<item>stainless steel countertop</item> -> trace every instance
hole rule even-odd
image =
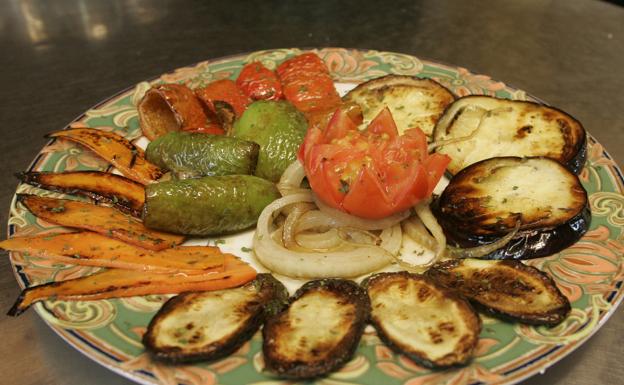
[[[259,2],[253,7],[245,2],[109,1],[85,0],[45,1],[6,0],[0,4],[0,80],[1,154],[4,166],[0,175],[0,205],[5,208],[0,219],[5,235],[8,210],[17,182],[12,173],[26,169],[44,143],[43,134],[60,128],[99,101],[132,84],[191,63],[222,56],[268,48],[333,46],[394,51],[469,68],[524,90],[575,116],[606,148],[620,165],[624,164],[624,24],[624,8],[596,0],[544,1],[427,1]],[[127,380],[94,363],[56,336],[32,310],[18,318],[0,316],[0,382],[7,384],[130,384]],[[525,384],[621,384],[624,377],[624,312],[620,309],[586,344],[542,374],[529,379]],[[0,309],[7,310],[20,292],[4,252],[0,264]]]

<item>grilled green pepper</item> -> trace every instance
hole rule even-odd
[[[274,184],[266,180],[251,175],[228,175],[169,181],[146,185],[146,197],[143,209],[143,218],[145,226],[151,228],[179,234],[208,236],[235,232],[253,226],[264,207],[280,196]]]
[[[240,119],[235,122],[232,133],[233,137],[254,141],[260,145],[260,149],[257,166],[254,175],[277,182],[288,165],[296,159],[296,153],[304,138],[307,128],[307,121],[303,114],[296,109],[293,105],[285,101],[257,101],[248,106]]]
[[[258,159],[259,145],[253,142],[241,139],[219,135],[215,135],[177,131],[173,131],[161,136],[148,144],[146,151],[146,156],[148,160],[162,168],[169,170],[179,179],[194,177],[243,174],[253,174]]]

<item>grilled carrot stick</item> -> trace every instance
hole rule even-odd
[[[183,272],[189,274],[202,274],[212,271],[223,271],[224,255],[217,247],[201,246],[181,246],[160,251],[153,251],[134,246],[96,233],[88,232],[50,234],[28,237],[15,237],[0,242],[0,249],[23,252],[35,257],[40,257],[70,264],[137,270],[159,273],[168,273]]]
[[[162,176],[163,172],[156,166],[146,160],[143,150],[139,148],[123,137],[114,133],[91,128],[75,128],[71,129],[58,131],[48,134],[48,137],[60,138],[70,140],[85,146],[110,163],[120,171],[125,176],[142,184],[147,184],[156,180]]]
[[[89,203],[72,200],[60,199],[24,194],[18,194],[17,199],[36,216],[44,220],[63,226],[88,230],[141,247],[152,250],[161,250],[181,244],[184,240],[184,236],[166,233],[146,228],[140,220],[111,207],[99,206]]]
[[[142,184],[119,175],[98,171],[77,171],[60,173],[46,172],[24,172],[15,174],[21,181],[48,190],[71,194],[76,194],[86,196],[94,200],[110,203],[123,211],[139,217],[144,203],[145,188]]]
[[[89,300],[124,297],[154,294],[177,294],[182,292],[216,290],[239,286],[254,279],[257,273],[252,267],[233,256],[226,256],[225,271],[198,275],[190,275],[178,273],[172,274],[162,274],[120,269],[110,269],[84,277],[63,281],[53,282],[24,289],[15,303],[7,314],[11,316],[19,315],[35,302],[52,298],[72,300]]]

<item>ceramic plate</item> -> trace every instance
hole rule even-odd
[[[368,328],[353,359],[343,369],[315,383],[330,385],[365,384],[463,384],[474,383],[513,384],[546,369],[586,341],[611,315],[624,295],[622,268],[624,217],[623,177],[621,171],[599,143],[589,136],[587,164],[579,176],[589,195],[592,213],[591,229],[577,244],[555,255],[527,262],[552,275],[560,288],[570,300],[573,308],[569,317],[556,328],[535,327],[503,322],[483,316],[483,329],[474,360],[464,368],[432,372],[391,351],[382,344],[372,329]],[[65,302],[52,300],[37,304],[34,309],[64,339],[93,360],[130,379],[146,384],[237,385],[245,384],[264,385],[289,383],[262,373],[261,338],[258,334],[234,354],[216,362],[185,366],[168,366],[152,362],[140,342],[149,320],[167,297],[155,295],[111,300]],[[387,74],[402,74],[435,79],[458,95],[481,94],[520,100],[533,99],[523,91],[511,88],[486,76],[474,74],[463,68],[451,67],[402,54],[373,51],[328,48],[316,51],[325,61],[342,88]],[[150,84],[165,82],[182,82],[192,87],[201,86],[215,79],[234,78],[245,63],[258,59],[271,69],[287,58],[301,52],[297,49],[280,49],[207,61],[193,66],[179,69],[148,82],[143,82],[110,98],[82,115],[68,126],[87,126],[118,133],[141,144],[136,105]],[[30,169],[38,171],[109,170],[109,165],[84,148],[70,142],[58,140],[47,144],[36,157]],[[59,264],[12,252],[11,257],[18,282],[23,286],[78,277],[91,273],[97,269]],[[9,236],[23,236],[58,231],[58,227],[39,220],[13,201],[9,222]],[[232,237],[194,241],[203,244],[217,244],[225,250],[250,260],[251,232]],[[59,195],[21,184],[16,191],[55,196]]]

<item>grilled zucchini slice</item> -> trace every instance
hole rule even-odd
[[[392,273],[380,273],[372,276],[363,283],[366,287],[371,301],[371,321],[381,339],[394,350],[405,355],[419,364],[432,368],[440,368],[466,364],[471,358],[477,345],[481,327],[480,318],[468,302],[422,275],[414,274],[403,271]]]
[[[393,116],[400,134],[410,128],[419,127],[429,138],[432,134],[433,129],[445,109],[456,98],[451,92],[440,84],[433,80],[401,75],[388,75],[360,84],[343,97],[343,101],[356,103],[361,107],[366,123],[374,118],[387,106],[390,110]]]
[[[438,283],[461,294],[482,310],[495,316],[534,325],[556,325],[565,319],[571,310],[570,303],[557,287],[554,281],[548,275],[533,267],[525,265],[519,261],[492,261],[476,259],[446,260],[433,266],[425,274]]]
[[[453,177],[433,207],[433,211],[451,243],[464,247],[472,247],[492,242],[510,232],[520,223],[519,231],[506,246],[483,257],[489,259],[524,259],[551,255],[573,244],[588,230],[591,218],[586,193],[577,176],[556,161],[548,158],[530,158],[502,157],[488,159],[469,166]]]
[[[143,338],[144,347],[154,358],[171,363],[191,362],[201,360],[212,360],[224,357],[234,352],[256,332],[266,317],[278,313],[288,300],[288,293],[284,286],[269,274],[258,274],[256,279],[238,288],[204,292],[188,292],[172,298],[159,310],[151,321]]]
[[[459,98],[448,107],[435,126],[433,137],[435,143],[452,140],[456,141],[440,147],[436,151],[450,156],[452,160],[447,169],[453,175],[469,165],[488,158],[506,156],[534,157],[543,156],[554,159],[565,165],[575,173],[579,173],[585,161],[586,153],[586,133],[581,123],[563,111],[534,102],[506,100],[487,96],[472,95]]]
[[[278,315],[267,320],[263,329],[263,352],[266,369],[283,377],[301,379],[321,376],[337,369],[349,361],[357,347],[370,312],[370,304],[365,291],[354,282],[342,279],[325,279],[307,282],[291,298],[289,307]]]

